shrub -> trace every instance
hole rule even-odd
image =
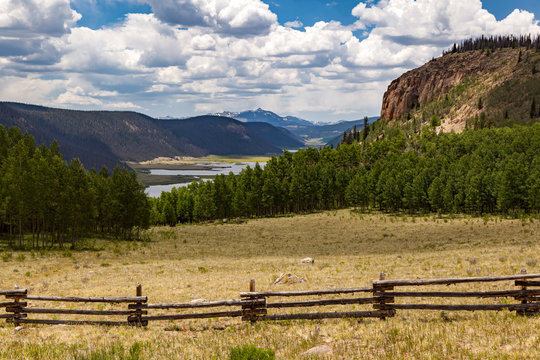
[[[230,353],[230,360],[271,360],[275,359],[275,353],[272,349],[258,348],[254,345],[243,345],[245,346],[231,348]]]

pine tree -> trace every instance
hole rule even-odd
[[[368,126],[368,118],[366,115],[363,120],[363,140],[365,140],[367,138],[369,129]]]

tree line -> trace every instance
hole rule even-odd
[[[532,125],[466,131],[461,134],[447,133],[437,134],[426,126],[420,135],[408,135],[399,131],[395,136],[370,143],[341,144],[336,150],[326,147],[319,150],[312,148],[300,150],[294,154],[286,151],[278,157],[271,158],[263,169],[259,164],[244,170],[237,176],[218,175],[213,181],[203,181],[162,193],[159,198],[153,200],[151,219],[152,224],[175,224],[236,217],[267,216],[341,208],[352,206],[361,209],[375,209],[387,212],[425,213],[429,212],[482,214],[489,213],[537,213],[540,209],[540,122]]]
[[[150,211],[150,204],[144,191],[145,187],[138,182],[135,173],[124,168],[116,167],[111,175],[105,166],[98,172],[94,170],[86,171],[81,162],[76,158],[67,163],[63,158],[56,140],[49,146],[36,146],[33,137],[16,127],[6,128],[0,124],[0,237],[7,238],[11,247],[20,247],[45,248],[70,244],[75,247],[81,238],[93,233],[105,234],[124,239],[130,239],[137,235],[138,230],[149,227]]]
[[[448,54],[479,50],[487,50],[494,51],[498,49],[511,48],[513,49],[521,47],[525,47],[527,50],[532,49],[536,49],[536,51],[540,51],[540,35],[533,36],[529,35],[514,36],[512,35],[505,35],[503,36],[482,36],[478,38],[472,38],[462,41],[460,44],[454,43],[450,49],[443,52],[443,56]]]

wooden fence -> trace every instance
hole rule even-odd
[[[514,311],[522,315],[540,314],[540,282],[531,279],[540,279],[540,274],[523,274],[517,275],[494,277],[452,278],[421,280],[386,280],[383,275],[369,287],[325,290],[256,292],[254,279],[250,281],[249,292],[240,292],[240,299],[190,303],[148,303],[146,296],[142,296],[142,286],[137,286],[135,297],[61,297],[28,295],[27,290],[20,289],[0,291],[0,296],[4,296],[7,302],[0,302],[0,309],[4,309],[6,313],[0,313],[0,318],[16,325],[27,324],[106,325],[112,326],[121,325],[147,326],[150,321],[166,321],[211,318],[233,318],[237,317],[249,322],[302,319],[363,318],[368,317],[384,319],[395,315],[396,311],[409,310],[470,311],[495,310],[505,310]],[[428,288],[460,284],[509,282],[513,281],[514,289],[482,291],[441,291],[437,289],[414,291],[406,288]],[[48,304],[65,303],[98,303],[98,309],[49,308],[30,306],[30,303],[44,303]],[[444,298],[485,299],[479,303],[448,304],[437,302],[426,302],[427,300]],[[52,318],[42,318],[49,315],[80,315],[85,316],[74,320]],[[304,312],[304,309],[314,307],[328,309],[321,312]],[[276,298],[296,298],[295,301],[275,301]],[[283,309],[297,309],[287,313],[282,313]],[[342,306],[350,306],[346,311],[340,311]],[[403,302],[408,299],[414,299],[415,303]],[[502,298],[507,300],[491,303],[495,300]],[[122,321],[118,320],[119,316],[127,317]],[[395,291],[404,288],[408,291]],[[366,308],[358,310],[357,306]],[[119,309],[120,304],[125,308]]]

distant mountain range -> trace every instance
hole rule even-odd
[[[363,119],[350,121],[342,121],[332,124],[316,124],[307,120],[292,116],[280,116],[270,111],[260,109],[240,112],[224,112],[212,114],[212,115],[229,117],[246,123],[255,122],[264,122],[279,127],[283,127],[287,129],[292,133],[302,139],[307,145],[314,146],[322,146],[331,143],[335,143],[335,138],[342,136],[343,132],[351,129],[355,126],[359,129],[363,129]],[[370,117],[369,123],[375,121],[377,117]]]
[[[243,122],[263,122],[279,127],[284,127],[289,129],[298,127],[299,126],[315,126],[315,124],[309,121],[292,116],[287,116],[283,117],[278,115],[273,112],[265,110],[260,108],[256,110],[251,110],[240,112],[226,112],[215,115],[217,115],[230,117]]]
[[[56,139],[64,156],[69,160],[74,157],[80,158],[87,168],[99,168],[104,165],[112,167],[124,161],[142,161],[164,156],[172,157],[179,155],[195,156],[216,155],[261,155],[280,154],[284,148],[295,149],[306,146],[302,141],[286,129],[263,123],[246,123],[226,117],[212,116],[201,116],[187,119],[165,120],[157,119],[135,112],[111,111],[80,111],[59,109],[9,102],[0,102],[0,123],[6,127],[16,126],[27,132],[35,138],[37,144],[49,144]]]

